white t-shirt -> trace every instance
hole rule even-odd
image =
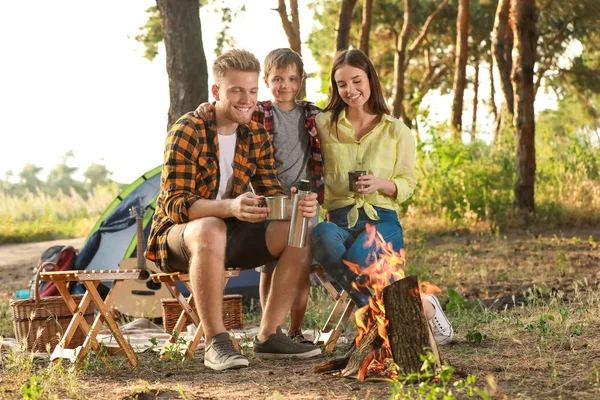
[[[216,199],[224,199],[231,198],[231,195],[233,183],[233,169],[236,147],[237,135],[235,131],[232,135],[218,135],[220,157],[219,162],[220,177],[219,188]]]

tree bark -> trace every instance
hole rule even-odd
[[[369,53],[369,40],[371,28],[373,0],[363,0],[362,21],[361,29],[360,34],[360,48],[368,57]]]
[[[513,34],[515,39],[513,51],[514,57],[511,77],[514,94],[514,111],[513,124],[515,129],[517,176],[514,192],[515,196],[515,206],[520,209],[534,212],[534,186],[536,166],[535,153],[535,128],[534,101],[535,97],[534,78],[534,66],[536,54],[536,42],[537,38],[535,0],[511,0],[511,18]]]
[[[500,80],[500,88],[504,96],[507,111],[512,115],[514,106],[513,90],[511,81],[512,59],[513,35],[509,23],[510,0],[499,0],[496,12],[494,26],[492,33],[492,53],[493,59],[498,69]],[[496,129],[495,136],[499,136],[499,131],[502,124],[501,119],[505,117],[502,111],[497,115],[496,122]]]
[[[459,0],[457,20],[457,37],[455,53],[455,69],[453,90],[454,96],[452,110],[452,136],[455,141],[461,141],[463,103],[465,86],[466,86],[466,68],[468,52],[468,38],[469,16],[469,0]]]
[[[419,356],[429,350],[433,351],[437,361],[438,366],[441,366],[441,360],[437,346],[427,320],[424,314],[417,276],[408,276],[384,288],[383,293],[384,305],[388,322],[387,331],[393,358],[404,375],[419,372],[422,364]]]
[[[402,118],[405,124],[410,127],[412,125],[411,118],[408,117],[403,104],[405,94],[404,87],[404,75],[409,62],[418,48],[420,47],[423,42],[431,24],[437,16],[447,4],[449,0],[442,0],[439,5],[433,13],[429,15],[418,35],[407,50],[408,37],[412,26],[413,12],[414,4],[413,0],[404,0],[404,20],[401,34],[397,37],[397,48],[394,57],[394,66],[393,91],[392,95],[393,101],[392,114],[398,118]]]
[[[495,89],[493,69],[494,61],[492,55],[490,51],[489,64],[489,68],[488,73],[489,71],[490,89],[490,106],[491,110],[494,120],[498,119],[497,118],[498,110],[497,112],[497,107],[495,101]]]
[[[338,21],[336,29],[335,48],[336,53],[349,48],[350,32],[351,25],[352,21],[352,14],[357,0],[343,0],[338,17]]]
[[[479,59],[477,59],[474,66],[475,69],[475,73],[473,85],[474,98],[473,99],[472,121],[471,132],[471,138],[470,142],[473,143],[475,142],[476,131],[477,127],[477,118],[478,102],[479,78],[480,66]]]
[[[157,4],[161,18],[166,54],[166,65],[169,81],[170,103],[167,130],[181,116],[185,113],[194,110],[200,103],[208,101],[208,78],[206,58],[203,47],[199,11],[199,2],[195,0],[157,0]]]
[[[403,24],[401,32],[398,38],[396,51],[394,55],[394,66],[393,89],[393,101],[392,114],[398,118],[405,118],[405,114],[403,105],[404,95],[404,76],[406,61],[406,49],[408,42],[408,37],[412,28],[413,12],[413,0],[404,0],[404,7]]]
[[[297,0],[290,0],[291,21],[288,16],[285,0],[278,0],[278,8],[276,9],[278,12],[291,49],[301,55],[302,55],[299,17],[298,2]],[[297,97],[299,99],[304,99],[306,96],[306,79],[303,79],[301,87]]]

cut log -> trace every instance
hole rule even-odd
[[[425,317],[421,300],[418,279],[414,276],[409,276],[384,288],[383,293],[384,306],[386,311],[386,317],[389,323],[387,327],[388,338],[394,362],[398,365],[402,374],[406,375],[419,372],[423,362],[420,359],[420,355],[430,351],[435,355],[437,367],[441,366],[442,361],[430,327]]]
[[[354,377],[360,380],[361,376],[363,381],[370,362],[373,358],[373,351],[379,349],[383,343],[384,339],[379,336],[377,322],[374,320],[372,325],[368,332],[363,336],[361,342],[356,349],[351,355],[346,366],[342,372],[343,377]]]
[[[347,365],[352,353],[356,350],[355,340],[351,347],[348,351],[343,357],[332,359],[316,365],[313,368],[313,373],[322,373],[341,370],[345,368]]]

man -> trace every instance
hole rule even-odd
[[[301,285],[307,278],[312,257],[310,248],[287,247],[288,221],[264,222],[270,210],[261,206],[264,196],[285,195],[277,178],[272,146],[265,128],[250,120],[257,100],[260,63],[250,52],[234,49],[218,57],[213,64],[215,111],[213,118],[204,120],[196,117],[191,112],[184,115],[171,127],[166,142],[160,192],[150,235],[146,256],[165,272],[189,271],[192,290],[206,338],[205,366],[217,370],[245,367],[249,361],[235,349],[222,322],[223,272],[225,266],[235,266],[245,269],[254,268],[278,258],[278,263],[258,334],[254,343],[254,353],[267,359],[293,356],[305,358],[320,354],[320,347],[295,342],[282,333],[279,327],[283,322]],[[299,210],[309,219],[317,213],[316,193],[300,201]]]

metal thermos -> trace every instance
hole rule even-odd
[[[309,180],[300,180],[298,187],[298,191],[294,194],[292,204],[292,211],[289,231],[288,236],[288,245],[294,247],[302,248],[305,247],[307,235],[309,219],[303,216],[301,212],[298,211],[298,205],[299,201],[310,194],[311,185]]]

